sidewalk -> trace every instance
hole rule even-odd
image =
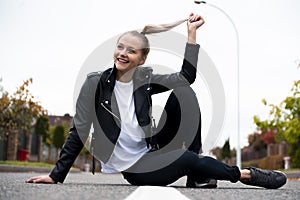
[[[8,165],[5,164],[0,164],[0,173],[5,172],[29,172],[44,173],[48,173],[53,169],[48,167],[44,167],[26,166]],[[73,173],[77,173],[81,172],[80,169],[75,168],[71,168],[70,172]]]

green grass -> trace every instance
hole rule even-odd
[[[47,167],[51,168],[55,165],[51,164],[42,162],[35,162],[19,161],[4,161],[0,160],[0,164],[12,165],[23,166],[32,166],[43,167]]]
[[[300,169],[298,168],[292,168],[287,170],[285,169],[279,169],[282,171],[287,172],[300,171]]]

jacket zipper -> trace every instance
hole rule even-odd
[[[121,119],[115,114],[107,108],[105,106],[102,102],[101,105],[101,106],[114,117],[118,119],[119,121],[120,123],[121,121]]]

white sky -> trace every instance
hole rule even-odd
[[[73,114],[73,95],[75,82],[82,64],[92,51],[106,40],[118,34],[129,30],[142,28],[146,24],[153,24],[166,23],[185,18],[192,12],[199,13],[205,18],[206,22],[198,33],[198,42],[214,62],[222,78],[225,89],[227,106],[226,119],[223,132],[218,144],[223,145],[225,139],[230,137],[232,146],[236,146],[236,36],[232,25],[223,13],[214,8],[204,5],[195,5],[192,0],[165,0],[161,1],[127,0],[104,1],[94,0],[0,0],[0,76],[5,90],[11,93],[26,79],[32,76],[33,80],[31,91],[50,114],[61,115],[68,113]],[[287,96],[294,80],[299,79],[300,71],[297,67],[300,57],[300,11],[300,0],[254,0],[248,1],[226,0],[214,0],[209,2],[223,9],[233,20],[238,30],[240,41],[240,63],[241,137],[242,146],[247,145],[247,135],[255,130],[253,122],[253,116],[258,115],[265,119],[268,115],[268,108],[262,105],[261,101],[264,97],[268,102],[277,104]],[[204,137],[209,121],[205,116],[209,116],[209,109],[205,109],[205,103],[201,106],[204,111]],[[174,28],[179,33],[186,34],[186,25]]]

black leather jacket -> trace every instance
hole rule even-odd
[[[89,74],[82,87],[77,100],[76,107],[76,113],[73,120],[73,126],[70,130],[69,134],[60,154],[60,157],[50,175],[53,180],[57,182],[63,182],[70,169],[83,147],[89,135],[91,125],[93,125],[94,131],[92,135],[91,147],[90,151],[96,158],[104,162],[108,161],[116,143],[120,133],[121,121],[117,103],[113,91],[116,78],[116,67],[104,71]],[[151,95],[163,92],[177,87],[189,85],[195,81],[197,64],[198,59],[199,45],[197,45],[187,43],[181,71],[180,72],[164,75],[152,74],[152,68],[148,67],[138,67],[134,74],[133,79],[135,110],[138,122],[144,131],[148,146],[151,142],[151,120],[150,116],[152,102]]]

